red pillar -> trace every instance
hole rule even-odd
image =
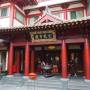
[[[24,19],[24,26],[28,26],[27,25],[28,18],[26,14],[26,17]]]
[[[85,75],[86,79],[90,79],[90,53],[89,48],[90,50],[89,46],[89,42],[87,38],[85,39],[84,48],[84,60],[85,70],[84,68],[85,72]]]
[[[67,53],[65,40],[62,41],[61,54],[61,60],[62,72],[62,78],[67,78]]]
[[[64,19],[67,20],[67,8],[65,8],[65,10]]]
[[[9,53],[8,66],[8,75],[12,75],[13,73],[13,56],[14,52],[12,43],[10,43]]]
[[[35,64],[34,66],[35,62],[34,64],[35,59],[35,55],[34,50],[32,50],[31,55],[31,73],[35,73]]]
[[[30,56],[29,53],[30,55],[29,51],[30,53],[29,49],[29,45],[27,44],[25,48],[25,70],[24,75],[27,76],[29,75],[29,64]]]
[[[20,69],[20,53],[17,49],[16,51],[16,73],[19,73]]]

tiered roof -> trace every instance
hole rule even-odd
[[[76,20],[66,21],[62,23],[47,25],[37,26],[33,26],[29,27],[31,26],[20,27],[6,28],[2,28],[0,29],[0,33],[4,33],[15,32],[25,31],[24,32],[30,31],[29,32],[35,31],[48,30],[52,30],[50,29],[54,30],[58,30],[57,29],[60,31],[67,31],[65,30],[69,31],[78,30],[78,32],[82,32],[80,31],[85,30],[84,34],[86,31],[90,32],[89,28],[90,30],[90,17],[86,17],[88,18],[84,18]]]

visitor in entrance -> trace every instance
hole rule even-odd
[[[75,58],[75,54],[73,53],[71,53],[71,58],[69,64],[70,64],[69,69],[70,67],[70,72],[71,76],[77,76],[77,58]]]
[[[2,72],[2,64],[0,64],[0,75]]]
[[[48,61],[44,62],[43,60],[42,62],[42,66],[43,74],[46,78],[47,77],[52,75],[52,66],[49,62],[48,64]]]
[[[42,74],[41,62],[39,59],[36,66],[38,66],[36,68],[38,73],[41,74]]]
[[[56,74],[59,72],[60,72],[60,66],[59,57],[57,56],[56,56],[54,61],[53,59],[53,73]]]

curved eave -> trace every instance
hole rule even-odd
[[[0,0],[0,4],[11,2],[15,3],[16,4],[20,7],[23,7],[29,5],[36,5],[38,3],[37,0]]]
[[[47,25],[39,26],[35,26],[29,27],[31,26],[27,27],[15,28],[10,28],[2,29],[4,28],[0,29],[0,33],[8,33],[13,32],[11,33],[16,32],[26,32],[30,31],[29,32],[35,31],[48,30],[52,30],[50,29],[54,30],[59,29],[60,31],[64,30],[62,31],[66,30],[70,31],[69,30],[71,31],[71,28],[73,30],[75,28],[79,29],[77,28],[82,29],[84,29],[89,31],[90,32],[89,28],[90,30],[89,26],[90,28],[90,19],[86,19],[88,20],[76,21],[64,23],[55,24]]]

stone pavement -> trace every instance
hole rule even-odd
[[[89,86],[90,84],[86,81],[82,79],[73,79],[75,78],[69,79],[61,79],[63,78],[53,76],[53,77],[46,78],[42,76],[40,76],[36,79],[38,80],[32,80],[28,78],[26,78],[22,76],[16,76],[8,77],[4,76],[0,81],[0,90],[90,90]]]

